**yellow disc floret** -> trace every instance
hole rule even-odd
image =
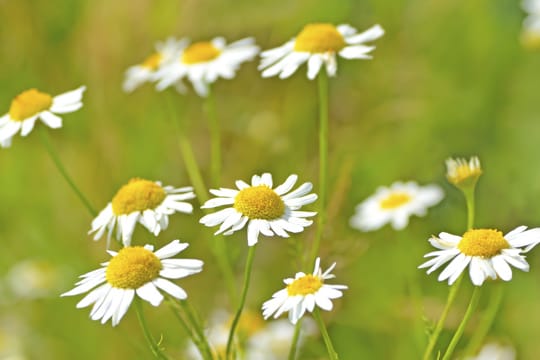
[[[287,286],[287,291],[289,296],[294,296],[299,295],[306,296],[304,295],[314,294],[322,287],[323,281],[319,277],[309,274],[294,280],[292,283]]]
[[[154,53],[145,59],[143,63],[140,65],[150,70],[156,70],[160,64],[162,60],[162,55],[158,53]]]
[[[9,112],[11,119],[18,121],[22,121],[36,115],[40,112],[50,109],[53,99],[50,95],[39,91],[35,89],[31,89],[21,93],[12,100]]]
[[[285,213],[285,205],[280,196],[266,185],[260,185],[243,189],[236,195],[233,207],[241,213],[251,219],[258,219],[271,220],[279,218]]]
[[[149,209],[154,209],[162,203],[166,196],[165,190],[160,186],[154,182],[148,180],[137,178],[132,179],[117,192],[112,201],[112,206],[113,212],[117,215],[128,214],[137,211],[143,211]]]
[[[388,210],[397,208],[411,201],[411,197],[409,194],[401,192],[394,192],[380,202],[380,208]]]
[[[448,181],[458,187],[463,187],[474,186],[481,175],[482,171],[478,157],[472,157],[469,161],[460,158],[454,159],[449,159],[446,161],[447,167],[447,177]]]
[[[162,267],[160,259],[151,251],[139,246],[133,247],[126,247],[120,250],[117,255],[112,258],[109,263],[106,270],[106,280],[112,287],[123,289],[137,289],[147,283],[157,278]]]
[[[473,229],[467,231],[463,236],[458,245],[458,249],[464,254],[468,256],[476,256],[484,258],[491,258],[501,253],[501,250],[510,248],[510,245],[507,240],[503,237],[503,233],[497,230],[489,229]]]
[[[191,64],[207,62],[212,60],[216,58],[220,55],[221,51],[214,46],[211,42],[197,42],[187,47],[184,51],[182,55],[181,61],[186,64]]]
[[[340,32],[332,24],[322,23],[307,24],[298,35],[295,41],[294,50],[300,52],[318,53],[337,52],[346,46],[346,42]]]

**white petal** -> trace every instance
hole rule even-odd
[[[48,111],[44,111],[40,113],[40,117],[44,123],[50,127],[51,128],[61,128],[62,126],[62,119]]]
[[[494,257],[491,260],[493,264],[493,268],[494,268],[499,278],[500,278],[505,281],[508,281],[512,279],[512,271],[509,265],[505,261],[503,256],[499,255]]]
[[[153,281],[154,285],[176,298],[182,300],[187,298],[187,294],[182,288],[175,284],[165,279],[159,278],[158,278]]]
[[[313,54],[309,59],[307,64],[308,70],[307,75],[308,79],[313,80],[317,75],[318,74],[323,63],[323,61],[322,57],[318,54]]]
[[[145,284],[136,290],[137,295],[148,302],[152,305],[154,306],[158,306],[160,304],[163,299],[163,297],[153,284],[150,282]]]
[[[377,39],[384,35],[384,31],[381,26],[377,24],[365,31],[357,35],[352,36],[350,37],[346,37],[345,39],[348,44],[357,44],[372,41]]]

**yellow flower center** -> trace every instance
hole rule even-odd
[[[503,237],[503,233],[499,231],[491,229],[474,229],[472,230],[468,230],[463,236],[458,245],[458,249],[464,254],[468,256],[476,256],[486,258],[491,258],[499,254],[504,249],[510,248],[510,245],[507,240]]]
[[[411,201],[412,198],[409,194],[400,192],[394,192],[396,193],[392,193],[387,197],[380,202],[380,207],[387,210],[390,209],[394,209],[399,207]]]
[[[459,159],[455,160],[449,160],[453,162],[448,171],[447,176],[449,182],[455,185],[466,185],[475,184],[477,180],[480,176],[482,174],[482,170],[479,165],[475,165],[471,159],[471,163],[470,163],[463,159]]]
[[[139,246],[127,247],[121,249],[116,256],[111,259],[106,270],[106,279],[109,284],[115,288],[128,289],[136,289],[157,278],[162,267],[160,259],[151,251]]]
[[[318,53],[337,52],[346,46],[345,40],[333,24],[321,23],[307,24],[298,35],[295,41],[294,50],[300,52]]]
[[[52,106],[53,98],[49,94],[43,93],[35,89],[31,89],[21,93],[13,99],[10,107],[9,114],[12,120],[22,121],[31,117],[45,110],[47,110]]]
[[[158,53],[154,53],[145,59],[141,65],[142,66],[149,69],[150,70],[156,70],[160,64],[162,60],[162,55]]]
[[[271,220],[279,218],[285,213],[285,205],[281,197],[266,185],[260,185],[243,189],[236,195],[233,207],[244,215],[251,219],[258,219]]]
[[[238,335],[242,338],[250,338],[254,334],[265,326],[265,322],[260,313],[248,310],[247,310],[242,313],[238,325]],[[232,320],[229,325],[229,327],[232,323]]]
[[[212,60],[216,58],[220,55],[221,51],[214,46],[211,42],[197,42],[187,47],[184,51],[182,55],[181,61],[186,64],[191,64],[207,62]]]
[[[113,212],[117,215],[128,214],[137,211],[143,211],[149,209],[154,209],[163,202],[166,196],[165,190],[160,186],[154,182],[145,179],[133,178],[117,192],[112,201],[112,206]]]
[[[313,294],[317,292],[323,285],[323,281],[318,277],[311,275],[313,274],[309,274],[294,280],[292,283],[287,286],[287,291],[289,296],[293,296],[300,295],[304,296],[309,294]]]

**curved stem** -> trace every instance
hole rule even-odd
[[[211,85],[208,86],[208,95],[206,98],[205,109],[209,123],[211,142],[211,167],[212,185],[217,188],[220,184],[221,170],[221,142],[220,125],[216,110],[215,101]]]
[[[58,170],[69,185],[89,212],[93,217],[97,216],[97,211],[93,207],[88,200],[69,175],[66,170],[62,163],[58,154],[52,145],[49,139],[47,131],[45,128],[41,127],[39,132],[41,141],[45,147],[56,166]]]
[[[490,298],[488,306],[484,313],[476,330],[473,334],[471,339],[464,353],[465,356],[470,355],[476,352],[479,348],[489,331],[492,325],[496,315],[500,307],[502,300],[504,292],[503,283],[499,282],[494,284],[495,285]]]
[[[289,353],[288,358],[288,360],[295,360],[296,358],[296,354],[298,343],[299,336],[301,329],[302,321],[301,317],[296,324],[295,327],[293,336]]]
[[[226,352],[226,360],[232,358],[231,356],[232,344],[234,339],[234,335],[239,321],[245,304],[246,296],[248,291],[253,262],[255,250],[256,245],[249,247],[246,263],[244,278],[244,283],[240,300],[240,303],[231,326],[227,343]]]
[[[152,352],[157,359],[166,360],[168,359],[166,355],[162,352],[158,345],[153,338],[149,330],[145,319],[143,314],[141,300],[137,298],[135,301],[137,317],[144,334],[146,340]]]
[[[327,186],[328,145],[328,124],[329,120],[328,109],[328,77],[325,71],[320,71],[318,77],[319,112],[319,199],[318,224],[316,234],[311,253],[311,260],[314,262],[318,254],[319,249],[322,236],[326,222],[326,208]]]
[[[213,358],[211,349],[200,320],[198,315],[191,305],[187,300],[178,300],[178,302],[187,316],[191,324],[194,334],[197,338],[200,346],[201,354],[205,354],[204,359],[211,359]]]
[[[465,314],[448,347],[444,355],[443,360],[450,360],[454,350],[462,335],[466,325],[476,308],[480,296],[481,290],[481,286],[475,286],[472,296]]]
[[[323,337],[324,342],[326,346],[329,357],[332,360],[338,360],[338,355],[334,348],[326,327],[322,318],[320,314],[319,308],[315,308],[313,314],[316,321]]]
[[[423,356],[423,360],[431,360],[431,354],[435,346],[439,336],[441,332],[450,309],[455,299],[459,289],[463,276],[460,276],[456,282],[452,285],[449,291],[446,304],[433,332],[431,336]]]

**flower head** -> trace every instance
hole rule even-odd
[[[110,261],[103,263],[103,267],[83,275],[75,288],[61,295],[66,296],[78,295],[90,291],[75,307],[82,308],[94,304],[90,314],[91,320],[101,320],[102,325],[112,318],[112,325],[116,326],[125,314],[134,298],[135,294],[152,305],[157,307],[164,298],[159,289],[178,299],[187,299],[187,294],[182,288],[166,279],[179,279],[202,271],[203,262],[195,259],[170,259],[189,246],[185,243],[181,243],[177,239],[162,248],[154,252],[152,245],[125,247],[118,252],[108,251],[112,257]]]
[[[208,92],[208,85],[214,82],[220,77],[227,79],[233,78],[241,63],[251,60],[257,55],[259,49],[254,43],[254,38],[246,38],[227,45],[225,39],[221,37],[217,37],[212,40],[193,43],[189,45],[187,40],[175,55],[175,59],[162,67],[157,72],[154,77],[158,82],[156,88],[161,91],[174,84],[178,85],[182,88],[181,82],[184,77],[188,78],[199,96],[207,96]]]
[[[116,238],[123,241],[124,246],[129,246],[137,221],[156,236],[168,227],[168,216],[176,212],[192,213],[194,206],[182,200],[194,199],[195,195],[190,187],[175,188],[171,186],[162,186],[160,181],[155,182],[139,178],[133,178],[116,193],[112,200],[99,214],[92,222],[92,227],[89,233],[95,233],[94,240],[99,240],[108,229],[107,244],[108,248],[114,227],[117,226]]]
[[[471,157],[469,161],[462,158],[458,158],[454,159],[450,158],[446,160],[447,172],[447,177],[448,181],[454,185],[459,188],[465,188],[474,186],[478,180],[478,178],[482,175],[482,171],[480,163],[479,158],[475,156],[476,157]]]
[[[123,90],[127,92],[131,92],[141,85],[149,81],[153,81],[153,76],[158,69],[165,64],[171,61],[177,52],[187,45],[187,39],[178,40],[173,37],[169,37],[165,42],[157,42],[155,46],[156,51],[150,55],[141,63],[128,68],[125,74],[125,79],[123,85]]]
[[[376,47],[363,45],[363,44],[377,39],[384,34],[384,30],[378,24],[359,34],[356,29],[346,24],[336,26],[326,23],[313,23],[305,26],[297,36],[281,46],[261,53],[262,59],[258,70],[263,70],[262,77],[270,77],[278,75],[282,79],[291,76],[303,63],[307,62],[308,71],[307,75],[310,80],[315,78],[324,63],[328,76],[335,76],[337,68],[336,54],[346,59],[372,59],[368,54]]]
[[[313,274],[306,274],[302,272],[296,273],[295,279],[289,278],[285,279],[286,288],[278,291],[272,295],[272,299],[265,302],[262,307],[265,320],[273,315],[274,319],[278,317],[283,313],[288,311],[289,320],[294,324],[303,316],[306,310],[312,312],[316,305],[322,309],[328,311],[332,310],[333,306],[331,300],[342,297],[342,290],[348,287],[344,285],[333,285],[325,284],[325,280],[331,279],[335,277],[331,272],[337,264],[333,264],[323,273],[320,267],[320,258],[316,258]]]
[[[350,218],[350,225],[354,228],[364,231],[371,231],[376,230],[390,222],[395,230],[403,230],[408,224],[410,215],[422,216],[426,215],[427,208],[435,205],[441,201],[444,196],[443,191],[436,185],[419,186],[417,183],[411,181],[406,183],[396,182],[389,187],[379,187],[374,195],[369,197],[356,207],[356,213]]]
[[[525,0],[521,3],[524,10],[528,15],[523,22],[523,30],[521,36],[521,41],[525,47],[535,49],[540,48],[540,0]]]
[[[527,230],[527,226],[520,226],[505,235],[500,231],[492,229],[469,229],[462,237],[443,232],[438,237],[434,236],[428,241],[439,250],[428,253],[423,257],[431,257],[431,259],[418,267],[421,268],[428,268],[427,273],[431,273],[443,265],[452,260],[438,277],[439,281],[448,280],[449,285],[454,283],[468,265],[469,273],[472,283],[480,287],[487,278],[495,279],[499,278],[505,281],[510,281],[512,277],[511,265],[523,271],[529,271],[529,265],[522,254],[530,249],[540,242],[540,227]]]
[[[223,188],[210,190],[211,194],[218,196],[207,201],[201,208],[212,208],[227,205],[233,205],[215,213],[207,215],[200,219],[201,223],[210,227],[222,224],[215,234],[222,234],[229,235],[247,226],[248,238],[248,246],[257,244],[259,232],[267,236],[275,236],[288,237],[288,232],[297,233],[302,232],[304,228],[312,224],[312,221],[304,218],[314,216],[316,212],[297,211],[304,205],[314,202],[317,198],[317,194],[308,194],[312,188],[312,184],[308,182],[304,183],[294,191],[289,192],[297,181],[297,175],[290,175],[284,183],[273,189],[273,182],[271,174],[265,173],[260,176],[254,174],[250,185],[240,180],[236,181],[237,190]]]
[[[486,343],[477,355],[473,357],[467,357],[463,360],[516,360],[516,351],[512,346],[508,345],[504,345],[497,343]]]
[[[37,119],[41,119],[43,123],[51,128],[62,128],[62,119],[54,114],[61,114],[73,112],[82,107],[82,95],[85,89],[84,85],[79,88],[54,97],[46,93],[33,89],[26,90],[18,95],[12,100],[9,112],[0,118],[0,147],[10,147],[13,136],[20,131],[22,136],[27,136],[33,129]]]

